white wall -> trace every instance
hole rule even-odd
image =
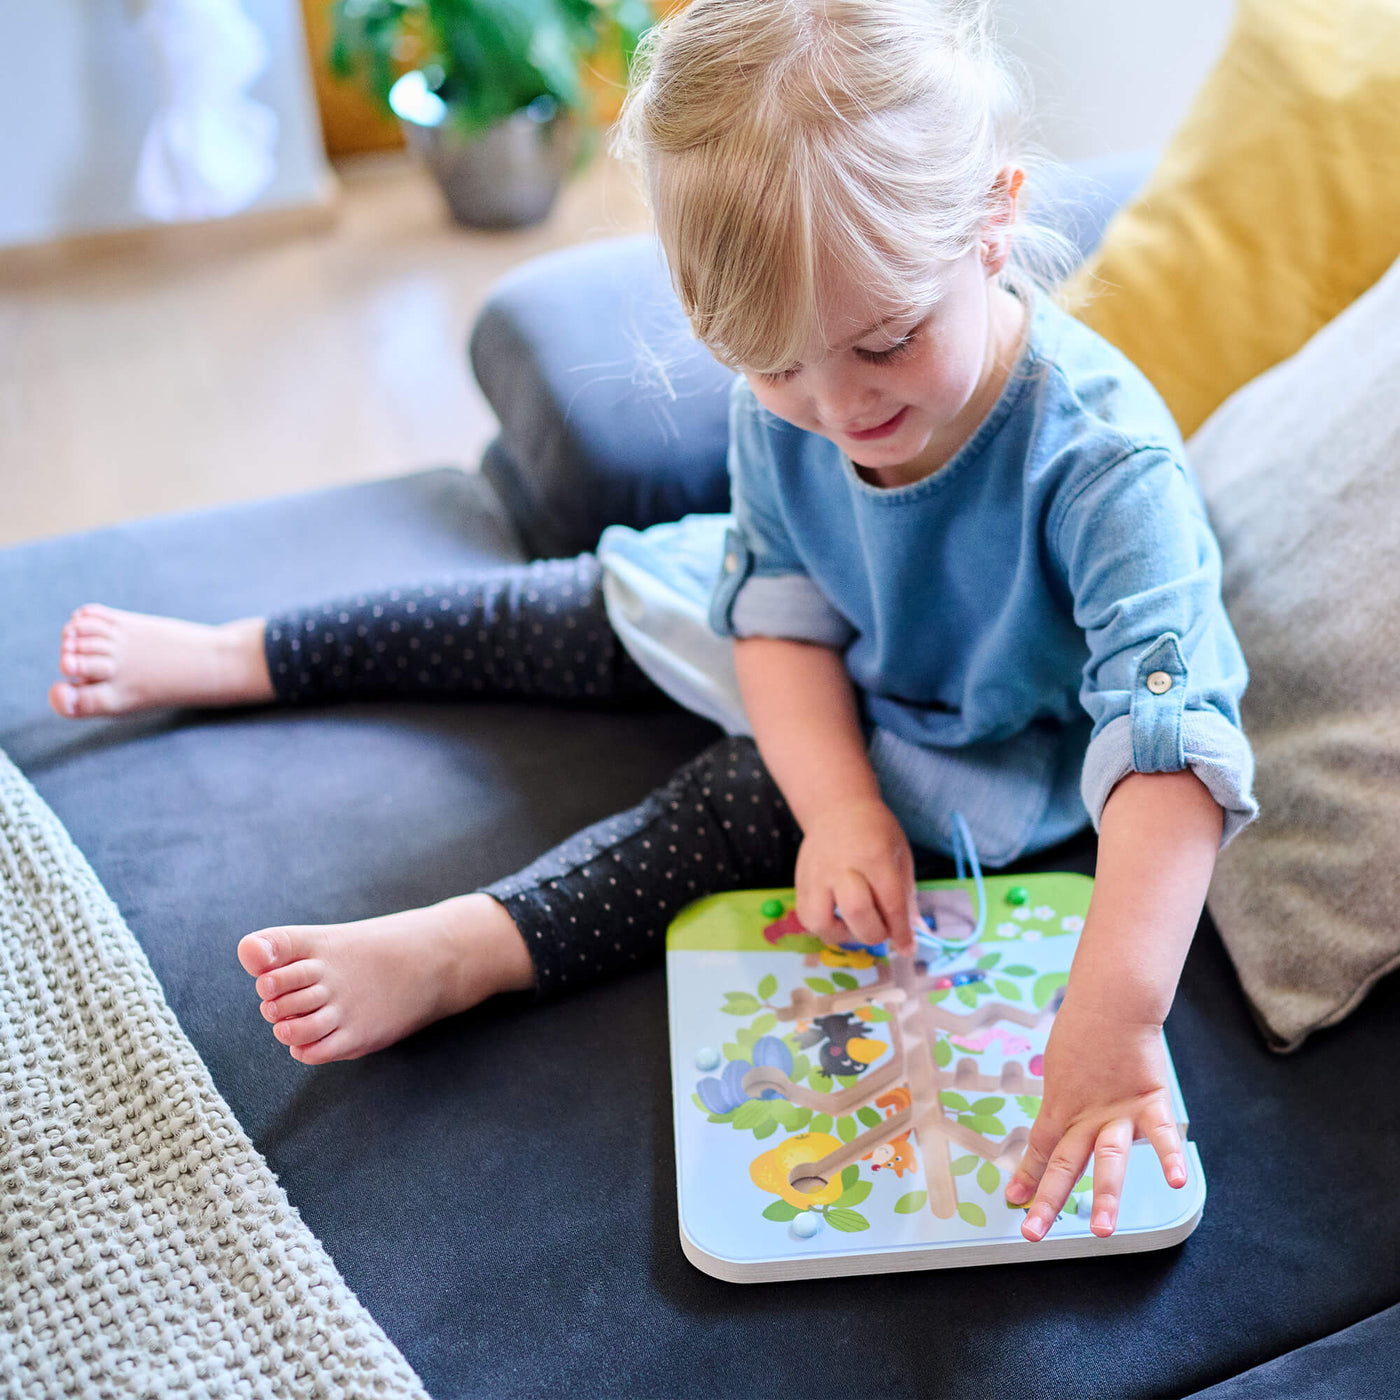
[[[132,0],[0,0],[0,246],[37,242],[70,235],[148,224],[135,202],[134,177],[143,134],[157,106],[156,73],[148,45],[135,22],[140,6]],[[252,208],[259,210],[311,202],[323,193],[327,172],[307,66],[301,14],[297,0],[242,0],[242,8],[268,41],[271,61],[248,95],[272,107],[280,120],[276,176]]]
[[[1039,139],[1057,159],[1067,160],[1161,148],[1176,128],[1197,89],[1221,52],[1233,10],[1233,0],[996,0],[1001,40],[1028,68],[1035,94]]]

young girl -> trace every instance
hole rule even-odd
[[[1020,219],[1015,90],[990,40],[983,5],[929,0],[697,0],[651,34],[620,124],[620,146],[639,161],[674,285],[698,338],[737,373],[730,407],[733,514],[605,535],[599,556],[540,563],[214,628],[84,606],[65,627],[53,707],[75,717],[172,704],[301,703],[372,694],[526,695],[589,703],[632,703],[663,688],[726,723],[731,733],[635,809],[591,827],[515,876],[432,907],[346,925],[261,929],[237,946],[275,1034],[303,1064],[357,1057],[505,989],[556,993],[661,955],[665,925],[689,899],[726,888],[796,884],[799,919],[823,937],[911,947],[914,876],[951,847],[952,812],[962,811],[989,866],[1049,847],[1093,821],[1100,834],[1095,895],[1044,1059],[1044,1102],[1007,1198],[1029,1204],[1024,1234],[1041,1239],[1092,1156],[1095,1233],[1113,1232],[1130,1143],[1146,1135],[1173,1186],[1186,1180],[1166,1079],[1161,1031],[1220,846],[1253,816],[1251,758],[1237,715],[1246,669],[1219,598],[1219,556],[1170,415],[1142,376],[1107,344],[1065,314],[1010,259],[1037,235]],[[700,598],[710,629],[684,626]]]

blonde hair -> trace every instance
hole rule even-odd
[[[801,359],[814,331],[825,338],[817,289],[834,274],[866,293],[872,320],[893,321],[927,309],[942,297],[941,268],[976,245],[1001,202],[996,179],[1004,164],[1042,165],[1022,140],[1023,83],[995,44],[987,0],[696,0],[647,32],[634,64],[632,83],[613,135],[612,150],[637,167],[678,298],[695,334],[723,364],[775,371]],[[1053,231],[1020,216],[1009,228],[1013,259],[1000,277],[1013,288],[1052,282],[1076,260],[1071,244]]]

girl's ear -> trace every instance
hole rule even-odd
[[[987,277],[994,277],[1002,271],[1009,260],[1011,247],[1010,229],[1016,221],[1019,193],[1026,173],[1019,167],[1008,164],[998,172],[992,191],[992,212],[984,226],[981,244],[981,255]]]

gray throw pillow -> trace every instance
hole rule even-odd
[[[1312,1031],[1345,1018],[1381,976],[1400,966],[1400,268],[1400,263],[1293,356],[1238,390],[1198,431],[1187,445],[1224,553],[1224,598],[1251,670],[1241,715],[1256,755],[1260,817],[1222,851],[1207,902],[1270,1047],[1293,1051]]]

